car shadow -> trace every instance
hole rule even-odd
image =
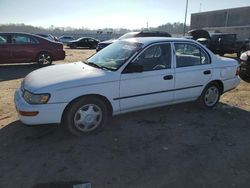
[[[39,68],[41,68],[36,64],[18,64],[10,65],[12,64],[7,64],[5,65],[0,65],[0,82],[2,81],[6,81],[11,80],[23,78],[28,74],[33,71]]]
[[[31,127],[23,126],[18,120],[11,123],[0,130],[0,164],[2,173],[0,177],[0,187],[14,187],[18,185],[22,187],[33,187],[48,188],[52,185],[56,187],[65,185],[73,181],[90,182],[96,187],[163,187],[198,187],[208,185],[212,187],[229,187],[233,184],[240,185],[247,187],[250,174],[249,167],[250,143],[249,139],[250,131],[250,112],[239,108],[220,103],[215,109],[209,110],[200,109],[192,103],[186,103],[125,114],[112,118],[104,129],[81,137],[70,136],[60,125],[44,125]],[[14,177],[16,181],[8,181]]]

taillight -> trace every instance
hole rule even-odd
[[[237,67],[236,74],[237,77],[240,73],[240,67]]]

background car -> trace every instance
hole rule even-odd
[[[63,60],[65,57],[65,52],[61,43],[48,40],[36,35],[25,33],[0,33],[0,64],[7,63],[22,63],[37,62],[39,65],[50,64],[54,61],[59,60]]]
[[[58,38],[58,41],[61,42],[65,44],[69,42],[70,41],[74,40],[74,37],[70,36],[62,36]]]
[[[96,48],[98,43],[99,43],[99,40],[93,38],[87,37],[81,37],[83,38],[79,38],[79,39],[68,42],[67,45],[68,46],[71,48],[84,47],[86,47],[94,49]]]
[[[37,35],[45,38],[52,41],[58,41],[58,38],[50,34],[35,34]]]
[[[109,45],[118,40],[126,39],[126,38],[143,37],[171,37],[171,35],[169,33],[160,31],[141,31],[139,32],[130,32],[123,35],[119,38],[118,39],[114,39],[101,42],[97,45],[96,51],[99,51]]]
[[[188,37],[199,42],[204,45],[212,51],[213,53],[218,54],[222,56],[226,53],[236,53],[239,58],[241,54],[242,53],[247,50],[249,45],[249,41],[247,40],[238,40],[237,38],[237,34],[225,33],[209,33],[208,31],[201,29],[193,29],[195,30],[190,30],[188,33],[189,36],[184,37],[186,38]]]

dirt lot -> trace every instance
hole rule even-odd
[[[38,67],[29,63],[28,65],[10,65],[0,66],[0,175],[0,188],[23,188],[53,188],[58,187],[63,188],[78,182],[91,182],[93,188],[113,187],[111,188],[133,187],[137,188],[168,187],[173,188],[178,187],[221,188],[236,187],[243,188],[250,187],[250,88],[250,83],[242,81],[238,88],[222,96],[221,102],[215,110],[202,110],[193,103],[189,103],[137,112],[119,116],[113,118],[104,130],[97,133],[78,138],[70,136],[62,130],[60,126],[46,125],[31,127],[24,126],[18,121],[13,102],[13,94],[23,77]],[[91,55],[95,51],[79,49],[80,50],[66,50],[67,56],[65,60],[56,63],[72,62],[83,59]]]

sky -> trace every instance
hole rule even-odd
[[[147,22],[149,27],[156,27],[167,23],[184,22],[185,12],[186,0],[105,0],[27,0],[0,0],[0,24],[17,23],[23,23],[28,25],[39,26],[47,28],[52,25],[56,27],[67,27],[96,29],[109,28],[117,28],[138,29],[147,27]],[[239,7],[250,6],[250,0],[189,0],[188,9],[187,24],[190,24],[190,18],[192,13]]]

